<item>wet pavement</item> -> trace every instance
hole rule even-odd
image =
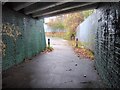
[[[51,38],[51,46],[55,49],[51,52],[47,53],[38,55],[28,62],[24,63],[10,69],[3,73],[3,88],[103,88],[104,86],[101,81],[98,75],[96,70],[94,68],[94,61],[92,61],[88,59],[80,59],[74,52],[71,46],[69,46],[67,41],[62,39],[56,38]]]

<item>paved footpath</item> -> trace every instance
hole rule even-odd
[[[30,61],[19,65],[19,66],[13,68],[4,73],[3,74],[3,88],[9,87],[12,88],[102,88],[104,87],[98,75],[96,70],[94,68],[94,61],[92,61],[88,59],[82,59],[78,58],[76,54],[74,52],[71,46],[69,46],[67,41],[62,39],[56,38],[51,38],[51,43],[54,49],[52,52],[47,53],[43,54],[40,54],[33,58],[34,59]],[[83,76],[86,75],[86,77]]]

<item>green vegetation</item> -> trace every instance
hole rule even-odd
[[[52,21],[47,24],[54,29],[62,29],[60,30],[64,29],[64,25],[62,21],[58,20],[54,20],[56,21]]]
[[[89,10],[81,12],[83,13],[84,19],[85,19],[89,16],[95,11],[93,10]]]
[[[73,13],[67,14],[66,20],[65,18],[64,22],[64,26],[67,31],[66,30],[66,34],[65,39],[70,39],[72,34],[75,36],[76,32],[76,29],[79,24],[84,20],[83,17],[82,13],[80,12],[75,12],[77,13]]]
[[[70,40],[69,43],[69,44],[73,46],[74,50],[78,55],[79,56],[83,57],[84,58],[88,58],[92,60],[94,59],[94,55],[92,51],[90,49],[86,49],[84,45],[82,45],[84,44],[78,41],[78,47],[76,47],[76,41],[73,39],[72,41],[71,36],[75,36],[76,34],[76,29],[80,23],[84,21],[88,16],[92,14],[94,10],[89,10],[87,11],[79,12],[67,14],[58,16],[56,16],[56,18],[50,20],[47,24],[55,30],[56,29],[66,30],[66,32],[62,35],[61,35],[57,33],[53,32],[53,36],[59,36],[57,37],[63,36],[62,38],[69,40]],[[46,49],[46,50],[51,51],[54,49],[48,46]]]
[[[76,29],[80,23],[84,21],[85,17],[86,18],[93,13],[94,10],[87,10],[87,11],[72,13],[67,14],[58,16],[55,17],[57,18],[51,19],[50,20],[47,24],[51,27],[53,28],[53,32],[56,32],[54,30],[58,29],[65,30],[66,30],[66,33],[65,33],[63,38],[66,39],[70,40],[71,39],[71,35],[74,35],[74,37],[76,33]]]

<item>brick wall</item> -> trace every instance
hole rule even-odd
[[[102,3],[98,6],[100,7],[96,10],[98,19],[98,25],[96,33],[95,54],[95,65],[97,69],[99,74],[103,80],[108,86],[109,87],[120,88],[120,11],[119,13],[120,7],[120,3]]]

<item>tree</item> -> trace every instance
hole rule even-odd
[[[58,16],[54,19],[50,19],[50,21],[46,24],[48,25],[52,28],[55,29],[59,29],[63,30],[64,28],[64,24],[62,20],[61,16]]]
[[[66,37],[67,35],[67,39],[70,39],[71,35],[75,35],[76,33],[76,29],[79,24],[84,20],[83,14],[80,12],[75,12],[77,13],[73,13],[67,14],[65,19],[64,20],[64,26],[67,31],[66,35],[67,33]]]
[[[87,10],[82,12],[84,17],[85,20],[88,16],[89,16],[95,11],[93,10]]]
[[[94,10],[86,10],[88,11],[78,12],[72,13],[61,15],[55,17],[57,18],[51,19],[50,20],[48,23],[48,25],[54,29],[54,30],[57,29],[66,30],[66,39],[70,39],[71,35],[74,35],[74,37],[76,33],[76,29],[80,23],[84,21],[85,17],[86,18],[93,13]]]

